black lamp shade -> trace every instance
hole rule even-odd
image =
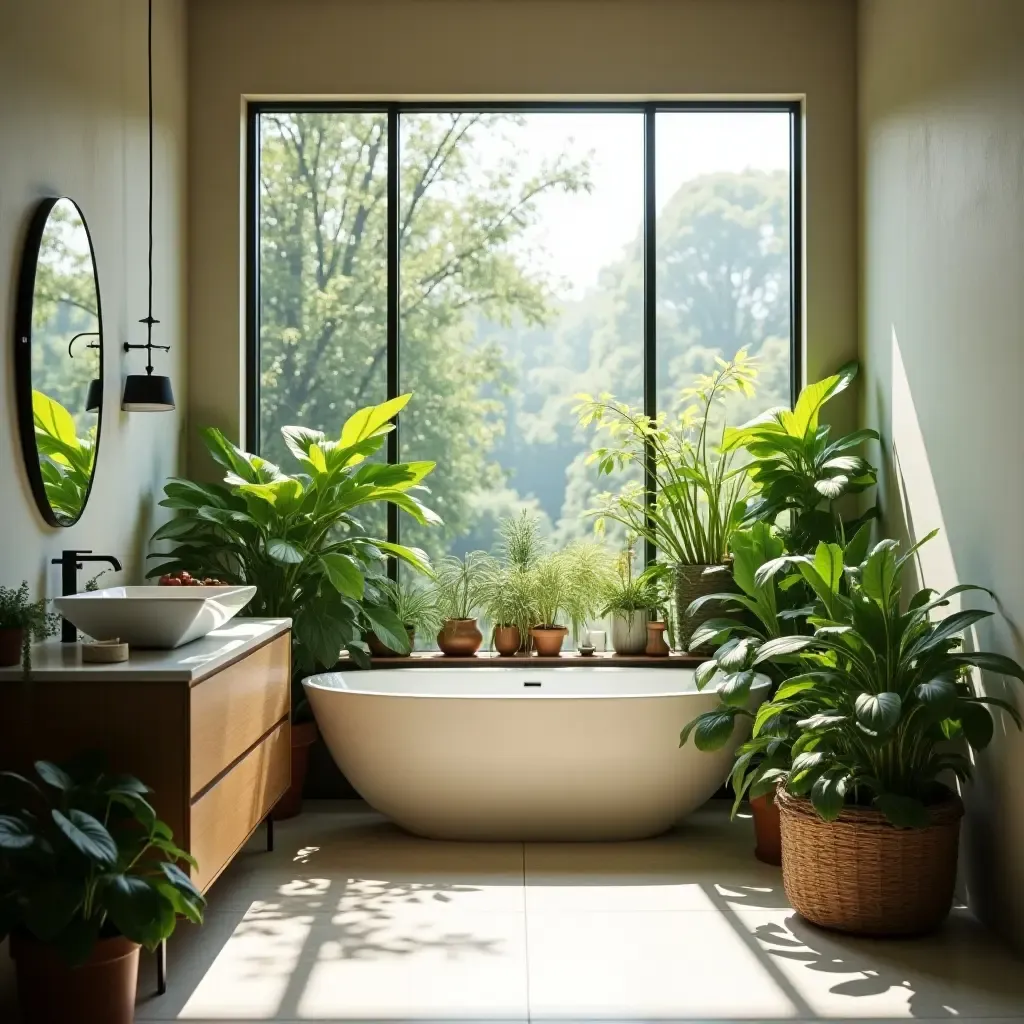
[[[95,378],[90,381],[87,392],[86,407],[86,412],[100,412],[102,404],[102,380],[99,378]]]
[[[122,401],[122,410],[129,411],[157,412],[174,410],[175,406],[170,379],[166,376],[135,374],[126,377]]]

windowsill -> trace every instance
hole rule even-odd
[[[483,662],[509,667],[514,667],[524,664],[572,667],[583,667],[588,665],[659,668],[688,668],[697,666],[707,659],[689,654],[672,654],[668,656],[621,655],[610,652],[596,652],[591,656],[583,657],[575,651],[567,651],[556,657],[542,657],[535,654],[510,656],[501,656],[494,652],[480,652],[470,657],[458,657],[446,656],[439,652],[416,652],[404,657],[372,657],[370,668],[459,668],[480,667]],[[354,664],[344,655],[338,663],[338,668],[352,668]]]

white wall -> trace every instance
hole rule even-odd
[[[883,432],[883,499],[889,531],[918,537],[938,526],[943,534],[923,552],[921,570],[926,584],[941,589],[959,581],[986,585],[998,594],[998,616],[978,628],[973,644],[1024,659],[1024,258],[1024,4],[1019,0],[864,0],[859,19],[859,81],[861,159],[861,253],[864,419]],[[969,901],[984,918],[1024,949],[1024,739],[1005,721],[998,726],[996,743],[980,758],[976,785],[969,790],[964,875]],[[983,682],[994,693],[1004,689],[998,678]],[[1024,707],[1020,686],[1011,695]]]
[[[145,366],[144,353],[123,354],[123,341],[144,341],[144,327],[136,322],[146,314],[147,177],[146,10],[145,0],[0,0],[0,321],[4,326],[0,387],[0,580],[9,586],[26,577],[35,591],[59,592],[59,575],[46,564],[66,546],[118,555],[129,573],[138,573],[163,479],[178,468],[187,398],[185,308],[186,9],[184,0],[155,0],[154,79],[156,110],[154,315],[162,321],[153,340],[173,345],[170,357],[157,352],[158,370],[171,375],[179,408],[175,413],[127,415],[119,410],[122,376]],[[97,259],[103,316],[105,395],[97,472],[91,498],[80,522],[67,530],[47,527],[36,509],[23,467],[16,426],[12,339],[15,296],[23,243],[30,215],[41,197],[67,195],[80,204],[90,228]]]
[[[190,101],[190,331],[198,346],[191,367],[190,470],[200,472],[203,462],[195,428],[211,423],[240,438],[244,408],[243,226],[244,104],[245,97],[476,97],[507,98],[768,96],[804,98],[806,117],[806,370],[810,380],[822,376],[856,354],[856,231],[855,0],[330,0],[192,0],[189,21]]]

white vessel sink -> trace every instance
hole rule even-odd
[[[161,649],[172,649],[202,637],[234,617],[251,600],[257,589],[253,586],[211,586],[195,587],[129,586],[103,589],[54,599],[53,604],[62,615],[84,633],[96,640],[119,639],[133,647]]]

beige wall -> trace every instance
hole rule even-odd
[[[4,357],[0,365],[0,475],[4,493],[0,508],[0,580],[7,585],[28,578],[33,588],[59,594],[59,574],[46,564],[66,546],[119,555],[129,571],[138,570],[163,478],[176,470],[184,413],[126,415],[119,410],[121,379],[129,367],[137,373],[145,360],[119,350],[124,340],[143,341],[143,328],[135,322],[146,313],[146,5],[140,0],[0,0],[0,320],[4,325]],[[90,228],[97,259],[103,317],[105,393],[97,471],[91,498],[79,524],[66,530],[46,527],[33,502],[17,441],[11,334],[21,250],[30,215],[41,197],[69,195],[81,206]],[[184,243],[185,218],[186,12],[183,0],[157,0],[155,5],[156,197],[155,315],[160,319],[160,340],[174,345],[170,358],[160,357],[160,368],[171,374],[180,410],[186,398]]]
[[[1024,659],[1024,471],[1024,4],[1019,0],[866,0],[860,15],[860,118],[862,185],[862,306],[865,420],[882,428],[888,529],[918,536],[937,526],[943,533],[923,551],[921,570],[927,585],[942,588],[959,581],[984,584],[999,595],[999,614],[979,629],[973,643]],[[980,758],[977,784],[968,792],[965,879],[969,899],[982,916],[1024,947],[1024,739],[1003,722],[993,747]],[[1004,684],[991,678],[984,685],[998,692]]]
[[[189,23],[190,97],[190,332],[197,348],[191,371],[190,469],[201,467],[194,428],[213,423],[238,438],[243,414],[242,223],[243,97],[564,97],[806,96],[807,244],[807,373],[817,377],[856,353],[855,126],[855,6],[850,0],[352,0],[192,0]]]

